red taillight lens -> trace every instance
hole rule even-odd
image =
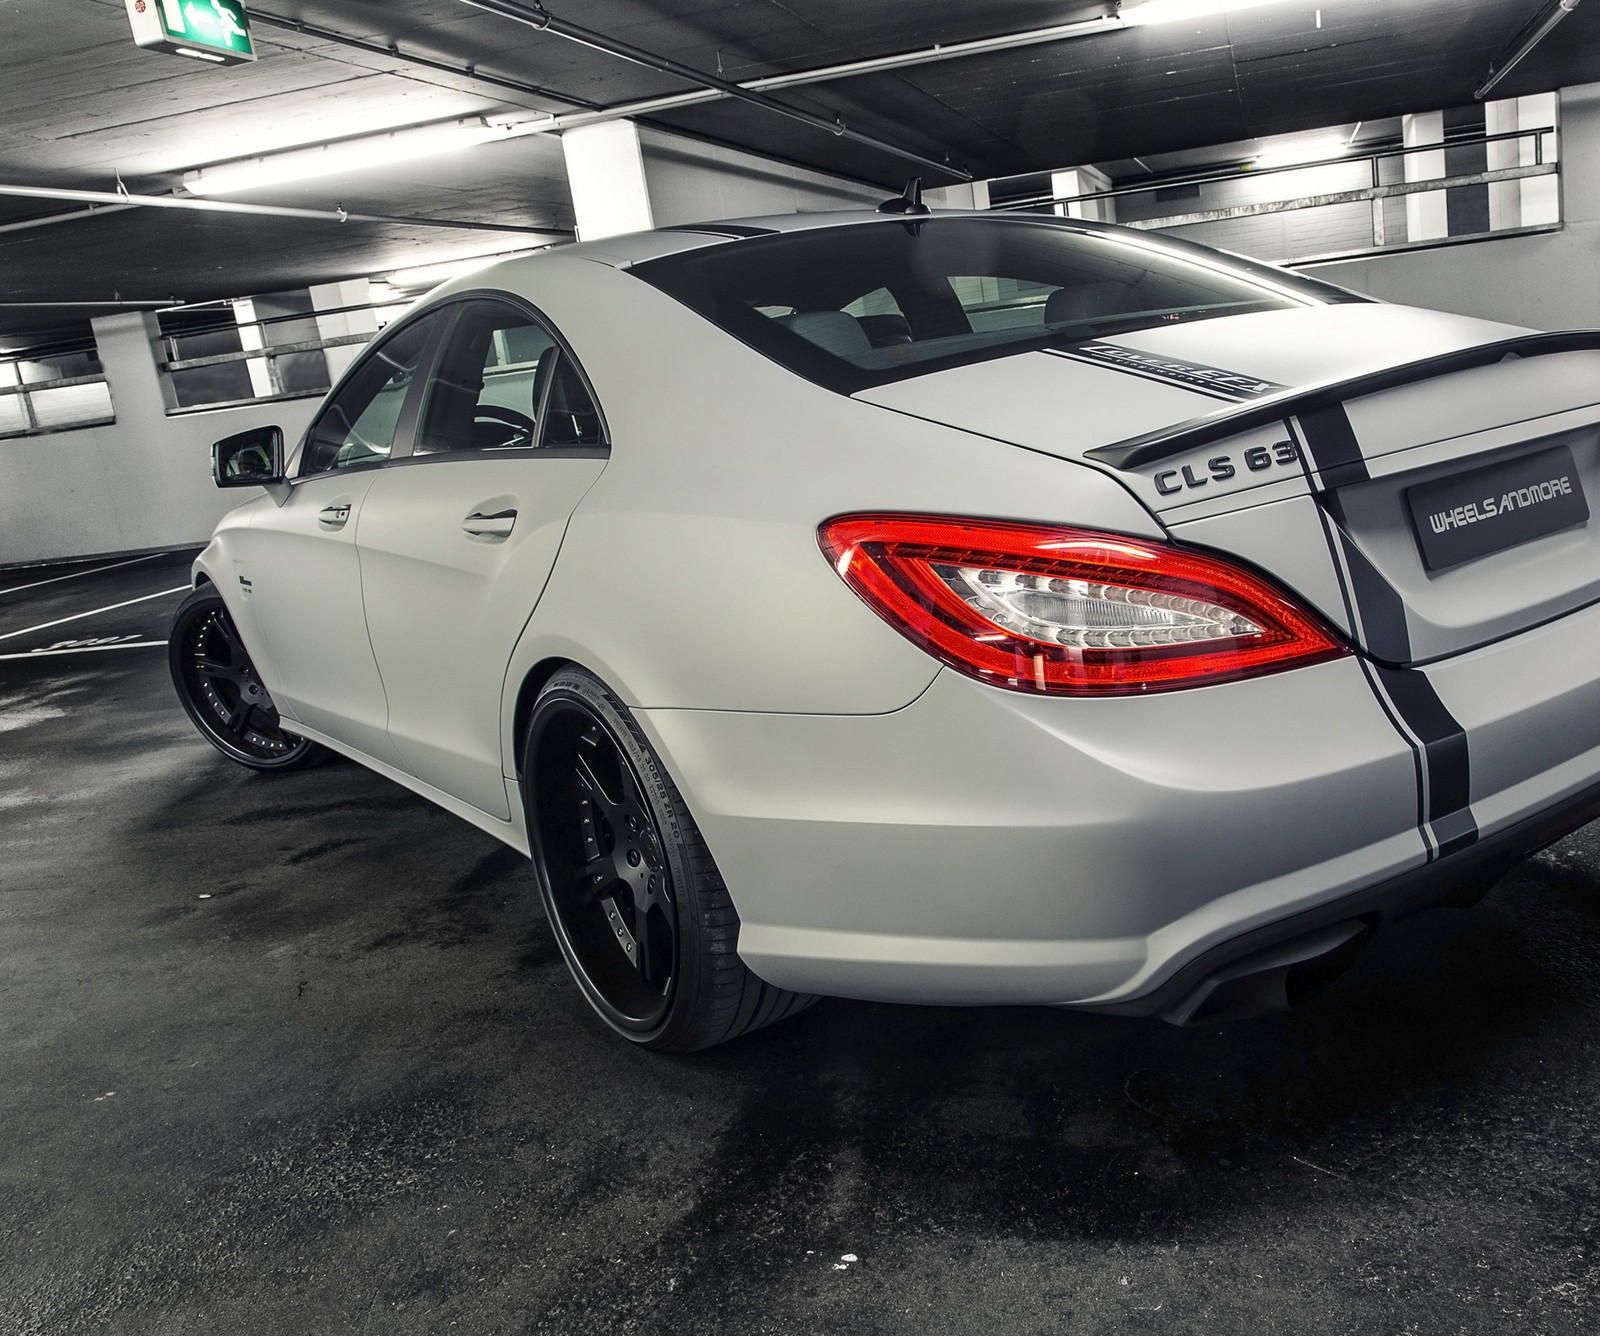
[[[824,523],[818,531],[821,547],[845,581],[897,630],[954,668],[997,686],[1052,694],[1103,695],[1148,692],[1223,682],[1333,658],[1348,652],[1320,623],[1260,577],[1225,561],[1155,542],[1087,531],[979,520],[899,515],[847,515]]]

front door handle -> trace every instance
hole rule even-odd
[[[471,536],[502,539],[510,536],[518,514],[514,508],[486,515],[480,512],[474,512],[462,522],[462,530]]]
[[[323,527],[331,529],[340,529],[345,525],[349,518],[351,507],[349,503],[337,503],[323,508],[319,514],[319,522]]]

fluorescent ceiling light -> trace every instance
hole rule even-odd
[[[486,142],[511,137],[511,128],[475,117],[457,121],[402,128],[380,134],[258,156],[185,173],[183,187],[192,195],[228,194],[286,182],[344,174],[456,152]]]
[[[1281,3],[1285,0],[1136,0],[1126,0],[1117,14],[1125,24],[1138,26],[1170,23]]]
[[[1342,135],[1326,135],[1274,145],[1252,159],[1252,165],[1261,169],[1285,167],[1343,157],[1349,152],[1349,144]]]

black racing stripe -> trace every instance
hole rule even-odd
[[[1301,431],[1322,479],[1324,489],[1331,490],[1353,483],[1367,481],[1370,475],[1343,403],[1334,405],[1299,416]]]
[[[1374,666],[1377,679],[1409,727],[1423,742],[1428,780],[1428,820],[1442,857],[1475,842],[1479,831],[1470,810],[1470,759],[1467,735],[1438,696],[1427,676],[1418,670]]]
[[[1412,655],[1404,600],[1351,539],[1344,526],[1344,511],[1335,488],[1369,480],[1370,474],[1343,404],[1337,404],[1300,416],[1297,420],[1302,438],[1323,484],[1322,504],[1332,518],[1350,575],[1365,646],[1375,658],[1394,664],[1408,663]]]
[[[1341,527],[1335,523],[1335,531],[1349,569],[1366,649],[1377,659],[1394,664],[1410,663],[1412,655],[1404,601],[1393,587],[1377,570]]]

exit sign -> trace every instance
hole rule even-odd
[[[249,31],[248,20],[242,0],[125,0],[134,40],[141,47],[222,64],[236,64],[257,59]]]

